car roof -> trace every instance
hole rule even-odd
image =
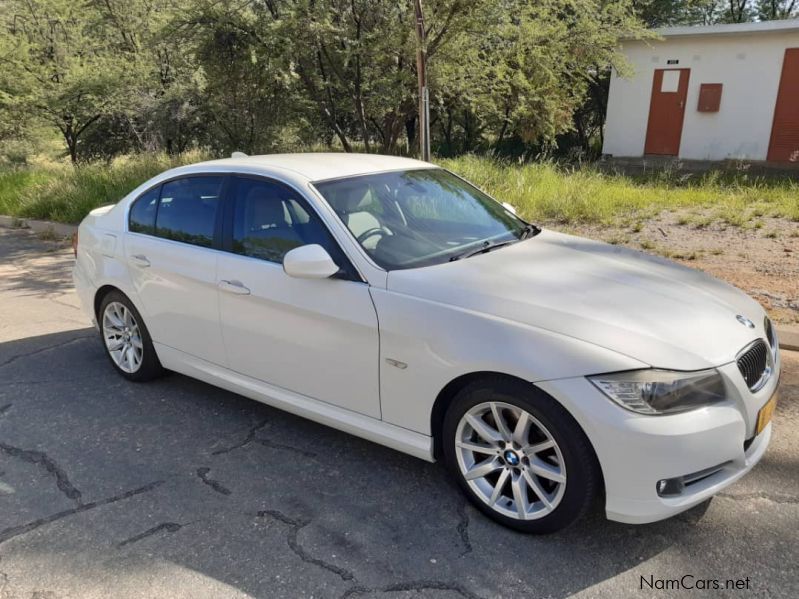
[[[426,168],[436,168],[434,164],[408,158],[375,154],[341,153],[293,153],[250,156],[237,156],[225,159],[208,161],[193,165],[191,167],[217,166],[235,169],[260,170],[267,172],[274,170],[288,170],[311,181],[316,181],[396,170],[404,170]]]

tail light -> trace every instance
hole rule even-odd
[[[74,256],[77,258],[78,242],[78,234],[77,230],[74,234],[73,232],[71,243]]]

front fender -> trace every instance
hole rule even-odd
[[[438,393],[451,381],[468,373],[488,371],[510,375],[531,382],[573,377],[606,372],[644,368],[648,365],[627,356],[574,338],[484,314],[386,290],[370,288],[377,311],[380,330],[380,383],[382,416],[384,421],[425,434],[431,434],[431,411]]]

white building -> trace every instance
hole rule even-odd
[[[656,30],[663,40],[625,41],[622,48],[635,72],[628,78],[621,78],[614,72],[611,79],[603,152],[614,157],[639,157],[647,155],[676,156],[683,159],[708,160],[743,159],[782,163],[799,162],[799,19],[782,21],[691,27],[675,27]]]

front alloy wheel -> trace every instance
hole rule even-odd
[[[555,510],[563,497],[567,482],[567,476],[562,452],[552,435],[542,423],[524,409],[504,402],[485,402],[472,407],[461,418],[456,435],[457,458],[461,474],[478,497],[496,511],[508,517],[523,520],[530,520],[543,517]]]
[[[475,506],[491,518],[511,528],[532,533],[550,533],[564,528],[584,515],[593,504],[601,485],[600,469],[589,440],[572,416],[556,401],[529,383],[499,376],[468,384],[453,399],[445,415],[440,438],[447,467]]]

